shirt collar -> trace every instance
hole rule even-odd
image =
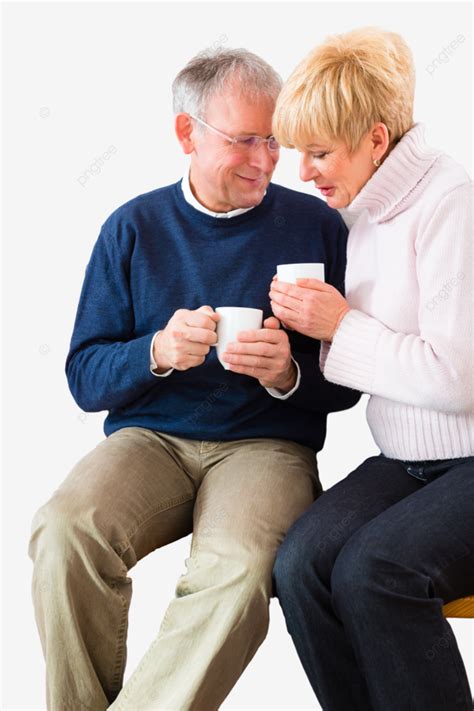
[[[198,201],[192,192],[190,185],[190,168],[188,167],[181,183],[184,196],[187,202],[193,206],[196,209],[212,217],[219,218],[231,218],[245,213],[255,208],[255,206],[247,208],[239,208],[226,212],[214,212],[209,210]]]

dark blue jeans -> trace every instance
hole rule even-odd
[[[457,598],[474,594],[474,457],[452,460],[425,462],[402,462],[379,455],[368,459],[344,479],[320,495],[309,510],[291,527],[278,553],[274,569],[274,583],[286,620],[287,627],[309,680],[324,711],[472,711],[472,702],[466,671],[452,630],[442,613],[442,605]]]

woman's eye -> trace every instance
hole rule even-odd
[[[312,154],[312,158],[315,159],[322,159],[324,158],[329,154],[326,152],[322,153],[316,154]]]

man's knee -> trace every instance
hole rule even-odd
[[[176,597],[211,589],[228,591],[229,596],[235,596],[244,606],[251,598],[269,600],[271,589],[271,578],[273,559],[270,555],[257,553],[246,546],[234,546],[211,550],[196,548],[186,562],[187,572],[180,577],[176,589]]]
[[[103,515],[93,506],[81,508],[73,499],[72,495],[54,494],[51,499],[37,510],[32,521],[28,550],[28,554],[35,564],[50,567],[56,567],[60,566],[66,568],[74,563],[78,555],[84,558],[85,554],[92,561],[101,557],[108,546],[108,539],[110,535]]]

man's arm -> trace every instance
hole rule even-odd
[[[90,413],[124,406],[142,395],[157,384],[158,380],[150,371],[150,349],[155,330],[137,337],[134,331],[134,314],[128,279],[129,255],[122,253],[115,238],[103,227],[95,244],[86,270],[65,369],[70,391],[80,408]]]

